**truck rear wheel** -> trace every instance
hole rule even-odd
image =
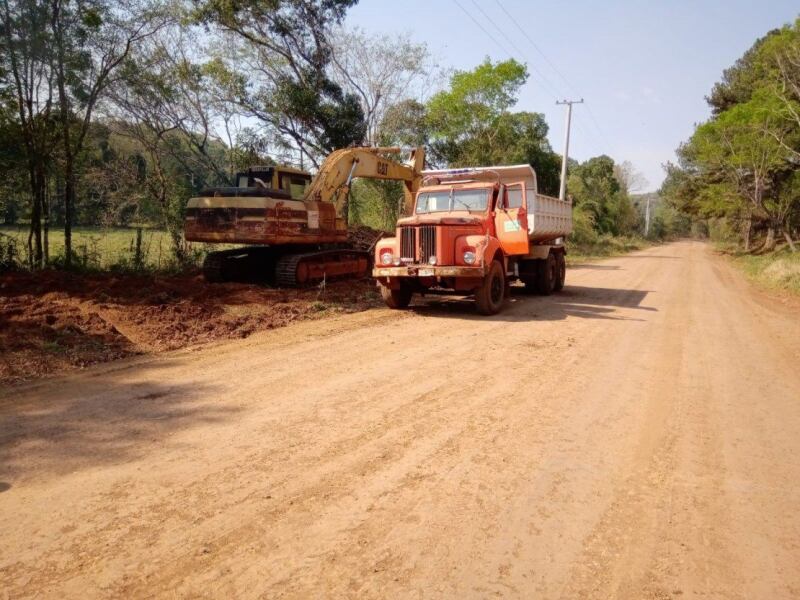
[[[565,256],[564,252],[558,252],[556,256],[557,264],[557,276],[554,287],[554,291],[560,291],[564,288],[566,273],[566,263]]]
[[[484,278],[481,286],[475,293],[475,298],[478,312],[483,315],[492,315],[496,314],[501,310],[505,297],[506,283],[502,265],[497,261],[493,261],[488,272]]]
[[[543,295],[551,295],[555,289],[556,283],[558,279],[558,269],[556,256],[551,252],[540,266],[537,284],[537,291]]]
[[[395,309],[403,309],[408,307],[413,295],[413,291],[407,286],[401,284],[398,289],[392,289],[381,284],[380,287],[380,294],[388,308]]]

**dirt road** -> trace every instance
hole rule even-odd
[[[437,301],[403,315],[381,309],[292,326],[235,343],[136,360],[0,394],[0,586],[7,597],[410,598],[446,597],[603,598],[800,598],[800,316],[795,308],[766,301],[702,243],[682,242],[571,270],[564,294],[547,298],[517,295],[505,314],[479,319],[469,303]]]

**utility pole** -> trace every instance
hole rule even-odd
[[[557,105],[567,105],[564,151],[563,155],[560,186],[559,199],[564,201],[566,198],[566,188],[567,166],[569,151],[569,146],[572,110],[573,104],[580,104],[584,103],[584,99],[576,100],[565,100],[556,102]]]

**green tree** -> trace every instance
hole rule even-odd
[[[431,155],[434,162],[456,166],[490,164],[490,153],[495,149],[496,127],[498,119],[516,104],[519,90],[528,78],[527,68],[513,59],[493,64],[488,58],[472,71],[458,71],[451,76],[449,88],[434,95],[427,103],[427,118],[431,133]]]
[[[767,33],[767,35],[757,40],[734,65],[724,71],[720,82],[715,84],[706,100],[711,107],[714,114],[718,115],[738,104],[745,103],[749,101],[765,76],[765,70],[761,53],[766,43],[775,36],[779,35],[780,30],[776,29]]]
[[[545,193],[556,194],[559,186],[560,159],[552,150],[547,139],[548,127],[542,114],[531,112],[509,112],[516,103],[519,90],[528,78],[527,68],[513,59],[496,63],[487,59],[472,71],[456,72],[451,78],[449,88],[436,94],[428,101],[424,118],[424,132],[429,141],[433,162],[441,165],[460,166],[524,163],[531,164],[537,173],[540,190]]]
[[[288,142],[318,166],[320,159],[336,148],[360,143],[366,135],[366,125],[363,111],[357,97],[344,91],[330,76],[331,48],[328,28],[341,22],[348,8],[355,4],[356,0],[246,0],[235,2],[228,0],[202,0],[194,4],[193,18],[211,30],[222,33],[222,47],[235,45],[231,52],[218,52],[218,58],[227,65],[228,70],[246,75],[236,78],[226,77],[219,80],[227,88],[224,93],[243,113],[260,120],[270,141],[280,146]]]
[[[190,194],[207,185],[223,182],[226,178],[226,165],[230,159],[227,149],[215,133],[212,124],[215,119],[213,99],[205,95],[207,71],[201,66],[188,61],[187,40],[175,26],[163,29],[143,43],[126,61],[119,80],[111,87],[109,95],[114,107],[114,118],[108,125],[116,135],[128,138],[145,160],[145,172],[140,179],[149,199],[157,209],[160,223],[169,233],[174,255],[180,263],[187,258],[182,229],[184,205]],[[124,162],[117,167],[124,169],[132,167]]]
[[[53,68],[58,100],[60,129],[59,136],[62,144],[64,191],[64,228],[65,266],[70,267],[72,259],[72,228],[77,197],[77,163],[80,159],[96,105],[112,82],[113,75],[123,64],[133,46],[152,34],[162,26],[164,18],[134,1],[118,2],[111,0],[50,0],[50,30],[53,47]]]
[[[58,141],[54,111],[56,100],[53,47],[50,31],[51,12],[49,4],[30,0],[0,0],[0,31],[3,41],[0,57],[0,69],[5,79],[2,85],[4,97],[11,97],[16,122],[19,128],[25,160],[25,166],[30,192],[30,229],[27,242],[29,267],[41,267],[45,263],[48,200],[47,195],[48,178],[53,150]]]
[[[667,178],[662,190],[672,205],[691,214],[724,219],[741,224],[745,249],[750,250],[751,232],[754,228],[767,231],[761,250],[770,250],[776,245],[776,235],[782,234],[794,251],[791,231],[800,211],[800,202],[794,186],[800,158],[800,18],[794,23],[772,31],[758,41],[730,68],[723,73],[722,81],[715,85],[708,100],[714,112],[713,118],[698,127],[690,140],[679,148],[680,165],[668,165]]]
[[[602,234],[620,235],[635,233],[637,216],[627,192],[620,183],[616,173],[614,160],[604,154],[590,159],[572,169],[568,181],[568,189],[576,207],[589,214],[596,230]]]
[[[796,200],[781,191],[783,182],[787,180],[787,173],[795,169],[787,160],[788,156],[784,145],[785,133],[775,128],[774,111],[770,108],[771,98],[759,93],[746,103],[736,105],[722,113],[716,118],[698,127],[690,143],[693,158],[708,175],[733,188],[747,201],[748,214],[767,223],[767,238],[762,250],[770,250],[775,246],[775,233],[786,233],[786,225],[790,214],[796,205]]]
[[[485,150],[490,157],[488,164],[530,164],[536,172],[539,191],[545,194],[558,195],[560,180],[561,157],[554,153],[547,138],[549,128],[542,113],[518,112],[502,115],[495,121],[496,135],[493,140],[492,148]]]
[[[424,104],[415,99],[406,99],[387,107],[379,128],[380,133],[378,140],[380,145],[396,145],[414,147],[428,145],[430,137],[430,129],[427,116],[427,110]]]

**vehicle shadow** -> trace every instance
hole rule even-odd
[[[544,321],[561,320],[571,317],[594,319],[637,321],[644,321],[648,313],[657,311],[657,308],[641,305],[651,290],[631,290],[615,288],[602,288],[568,285],[562,291],[549,296],[539,296],[528,293],[520,286],[511,286],[511,297],[501,313],[489,317],[478,315],[472,297],[444,296],[428,296],[424,298],[415,298],[411,308],[417,314],[433,317],[504,321],[514,322],[525,321]],[[620,309],[642,311],[642,317],[635,317],[628,314],[622,314]]]
[[[27,387],[0,389],[0,480],[14,486],[19,479],[59,476],[99,466],[127,462],[155,451],[172,433],[195,426],[226,420],[239,410],[202,400],[214,391],[214,386],[199,384],[171,384],[152,373],[152,378],[138,381],[125,381],[125,369],[69,379],[54,393],[51,381]],[[165,360],[156,365],[147,365],[148,371],[175,366],[177,360]]]

